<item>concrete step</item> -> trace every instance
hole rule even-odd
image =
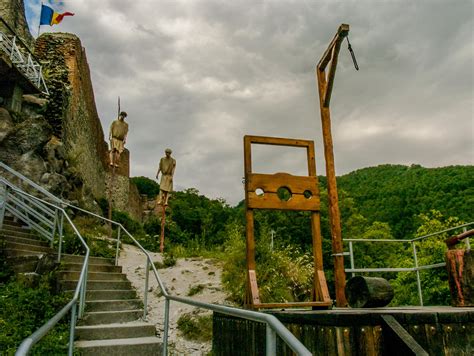
[[[35,238],[36,235],[32,234],[30,230],[23,229],[19,227],[15,227],[7,226],[4,225],[2,230],[0,230],[0,236],[13,236],[31,238]]]
[[[86,312],[106,311],[127,310],[131,310],[143,308],[143,304],[142,300],[138,299],[129,299],[115,300],[110,299],[106,300],[98,300],[86,301]]]
[[[82,356],[107,356],[111,355],[116,356],[128,356],[132,355],[149,356],[157,356],[162,354],[162,343],[157,337],[142,337],[140,338],[114,339],[106,340],[78,341],[74,344]]]
[[[26,225],[18,221],[14,221],[13,217],[7,216],[5,216],[4,219],[3,224],[5,225],[19,227],[23,227]]]
[[[81,265],[83,261],[85,256],[81,255],[80,255],[61,254],[61,262],[68,263],[81,263]],[[89,265],[95,264],[104,265],[114,265],[115,263],[114,259],[105,258],[99,257],[89,257]]]
[[[34,245],[27,244],[23,243],[14,242],[6,240],[5,242],[6,244],[6,249],[19,250],[35,252],[46,253],[54,253],[54,250],[49,247]]]
[[[108,311],[86,312],[83,317],[79,322],[79,325],[96,325],[101,324],[122,323],[136,321],[142,317],[143,317],[143,309],[134,309],[132,310]]]
[[[36,269],[38,263],[39,257],[40,256],[18,256],[16,257],[8,257],[7,259],[7,263],[15,273],[19,273],[34,272]]]
[[[95,264],[89,264],[89,272],[103,272],[118,273],[122,273],[122,266],[103,265]],[[82,263],[61,263],[60,270],[67,271],[81,271],[82,269]]]
[[[9,236],[1,235],[0,233],[0,240],[2,240],[10,242],[19,243],[38,246],[49,247],[50,245],[48,242],[39,240],[38,239],[21,237],[13,236]]]
[[[5,248],[5,252],[7,256],[11,257],[26,256],[40,256],[44,254],[45,254],[45,252],[33,251],[26,249],[28,250],[21,250],[17,249]]]
[[[121,323],[105,324],[95,325],[77,326],[75,330],[75,334],[80,341],[89,340],[120,339],[143,337],[154,337],[156,332],[154,325],[137,321],[138,322]]]
[[[127,280],[126,274],[120,273],[95,272],[88,271],[88,278],[87,276],[88,281],[104,280],[113,281],[122,281]],[[80,275],[80,271],[61,271],[57,273],[60,280],[79,280]]]
[[[137,296],[136,291],[131,289],[125,290],[86,290],[86,301],[103,300],[112,300],[135,299]],[[67,291],[73,293],[75,291]]]
[[[127,280],[121,281],[99,280],[93,281],[87,281],[87,290],[122,290],[131,289],[131,282]],[[78,280],[62,280],[58,282],[63,290],[72,290],[76,288]]]

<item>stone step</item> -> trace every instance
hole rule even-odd
[[[106,311],[127,310],[131,310],[143,308],[143,304],[142,300],[138,299],[129,299],[115,300],[110,299],[106,300],[100,300],[86,301],[86,312]]]
[[[37,239],[21,237],[13,236],[7,236],[0,234],[0,240],[2,240],[10,242],[19,243],[38,246],[49,247],[50,245],[48,242],[39,240]]]
[[[122,281],[127,280],[126,274],[120,273],[94,272],[91,272],[89,269],[87,280],[90,281],[102,280],[115,281]],[[61,271],[57,273],[60,280],[75,280],[75,281],[79,280],[80,275],[80,271]]]
[[[16,232],[30,234],[32,235],[32,231],[30,228],[23,226],[12,225],[6,224],[4,223],[1,230],[0,229],[0,233],[4,232],[7,233]]]
[[[156,332],[154,325],[138,321],[136,322],[107,324],[95,325],[77,326],[75,330],[75,334],[80,341],[89,340],[119,339],[143,337],[154,337]]]
[[[31,234],[30,232],[14,231],[2,229],[0,232],[0,237],[6,239],[4,240],[9,240],[11,236],[12,237],[21,237],[29,239],[35,239],[39,241],[36,236],[36,235]]]
[[[118,273],[122,273],[122,266],[105,265],[93,264],[89,264],[89,272],[103,272]],[[81,271],[82,269],[82,263],[71,263],[67,262],[65,263],[61,263],[60,270],[67,271]]]
[[[35,251],[27,250],[29,249],[24,250],[14,249],[9,248],[5,248],[5,252],[7,256],[11,257],[26,256],[40,256],[44,254],[44,252]]]
[[[78,341],[74,344],[82,356],[107,356],[111,355],[116,356],[128,356],[132,355],[149,356],[157,356],[162,354],[162,343],[157,337],[142,337],[140,338],[114,339],[106,340]]]
[[[112,300],[135,299],[137,296],[136,291],[131,289],[125,290],[86,290],[86,301],[103,300]],[[71,292],[74,293],[74,291]]]
[[[9,216],[5,216],[4,219],[3,224],[5,225],[19,227],[23,227],[26,225],[22,223],[17,221],[14,221],[13,217]]]
[[[6,240],[5,242],[6,244],[6,249],[17,250],[36,252],[43,253],[54,253],[54,250],[49,247],[34,245],[24,243],[20,243]]]
[[[81,263],[81,265],[83,261],[85,256],[81,255],[62,254],[61,257],[61,262],[68,263]],[[105,258],[99,257],[91,257],[90,255],[89,260],[89,265],[95,264],[106,265],[115,265],[115,263],[114,259]]]
[[[10,257],[6,258],[8,266],[16,273],[20,273],[33,272],[35,271],[39,260],[39,256],[19,256],[15,257]]]
[[[127,280],[121,281],[99,280],[93,281],[87,281],[87,290],[122,290],[131,289],[131,282]],[[62,280],[58,282],[63,290],[72,290],[76,288],[78,280]]]
[[[143,316],[143,309],[133,309],[131,310],[107,311],[90,312],[86,312],[83,317],[79,322],[79,325],[96,325],[100,324],[123,323],[128,322],[135,321],[139,319]]]

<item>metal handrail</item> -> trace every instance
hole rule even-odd
[[[144,294],[144,319],[146,319],[147,311],[147,300],[149,273],[151,267],[158,284],[165,299],[165,314],[163,344],[163,355],[167,355],[168,341],[169,317],[169,308],[170,300],[233,316],[267,324],[266,325],[266,347],[267,355],[276,355],[276,334],[298,355],[311,355],[311,353],[274,315],[227,306],[201,302],[188,298],[174,296],[169,294],[159,275],[150,255],[146,249],[119,223],[68,203],[63,203],[67,206],[93,216],[114,225],[118,228],[117,236],[116,265],[118,261],[118,252],[120,241],[120,231],[122,230],[146,256],[146,272]]]
[[[346,238],[342,240],[349,243],[349,252],[344,254],[350,256],[350,263],[351,267],[344,270],[347,272],[352,273],[352,277],[357,273],[397,272],[416,272],[417,276],[417,286],[420,305],[423,306],[423,296],[421,282],[420,271],[429,269],[440,268],[446,266],[446,262],[441,262],[428,265],[418,265],[418,258],[415,243],[437,235],[463,228],[465,232],[468,226],[474,225],[474,222],[470,222],[450,228],[411,239],[360,239]],[[355,264],[353,246],[354,242],[361,242],[368,243],[366,242],[389,243],[411,243],[414,265],[413,267],[392,267],[370,268],[356,268]],[[466,240],[466,244],[470,250],[470,247],[469,237]]]
[[[59,204],[63,204],[63,200],[60,199],[42,187],[23,175],[10,167],[1,161],[0,162],[0,168],[4,169],[18,178],[22,181],[26,183],[36,190],[40,192],[47,197],[53,201]]]
[[[64,209],[40,198],[35,197],[27,193],[17,189],[14,190],[19,193],[42,202],[42,203],[50,206],[61,212],[71,226],[74,232],[79,238],[81,243],[86,250],[82,267],[78,282],[73,297],[70,302],[48,321],[31,335],[22,341],[15,354],[17,356],[26,356],[31,348],[59,322],[67,313],[67,312],[71,310],[71,322],[69,340],[69,346],[68,355],[73,356],[74,336],[77,319],[77,317],[81,318],[84,315],[87,278],[90,249],[78,230]],[[59,248],[60,250],[61,246],[62,234],[61,233]],[[61,252],[59,249],[58,257],[60,260]],[[79,311],[77,311],[78,303],[79,305]]]
[[[29,47],[17,36],[15,32],[4,19],[0,15],[0,22],[10,31],[12,40],[10,40],[8,35],[4,33],[0,29],[0,48],[9,56],[13,63],[17,68],[28,80],[32,82],[35,87],[43,93],[48,95],[49,92],[42,73],[42,67],[38,60],[31,51]]]

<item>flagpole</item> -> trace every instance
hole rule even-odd
[[[43,3],[42,1],[40,4],[41,8],[40,6],[40,16],[38,28],[38,39],[40,35],[40,33],[41,19],[41,15]]]

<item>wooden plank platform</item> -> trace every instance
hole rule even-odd
[[[365,308],[358,309],[346,308],[335,308],[331,310],[312,310],[292,309],[263,311],[275,316],[315,355],[397,355],[399,340],[394,338],[394,334],[383,320],[383,316],[392,316],[429,355],[474,355],[474,308],[458,308],[445,306],[435,307]],[[265,324],[259,323],[214,313],[213,328],[213,355],[265,355]],[[292,355],[291,351],[278,337],[277,355]]]

